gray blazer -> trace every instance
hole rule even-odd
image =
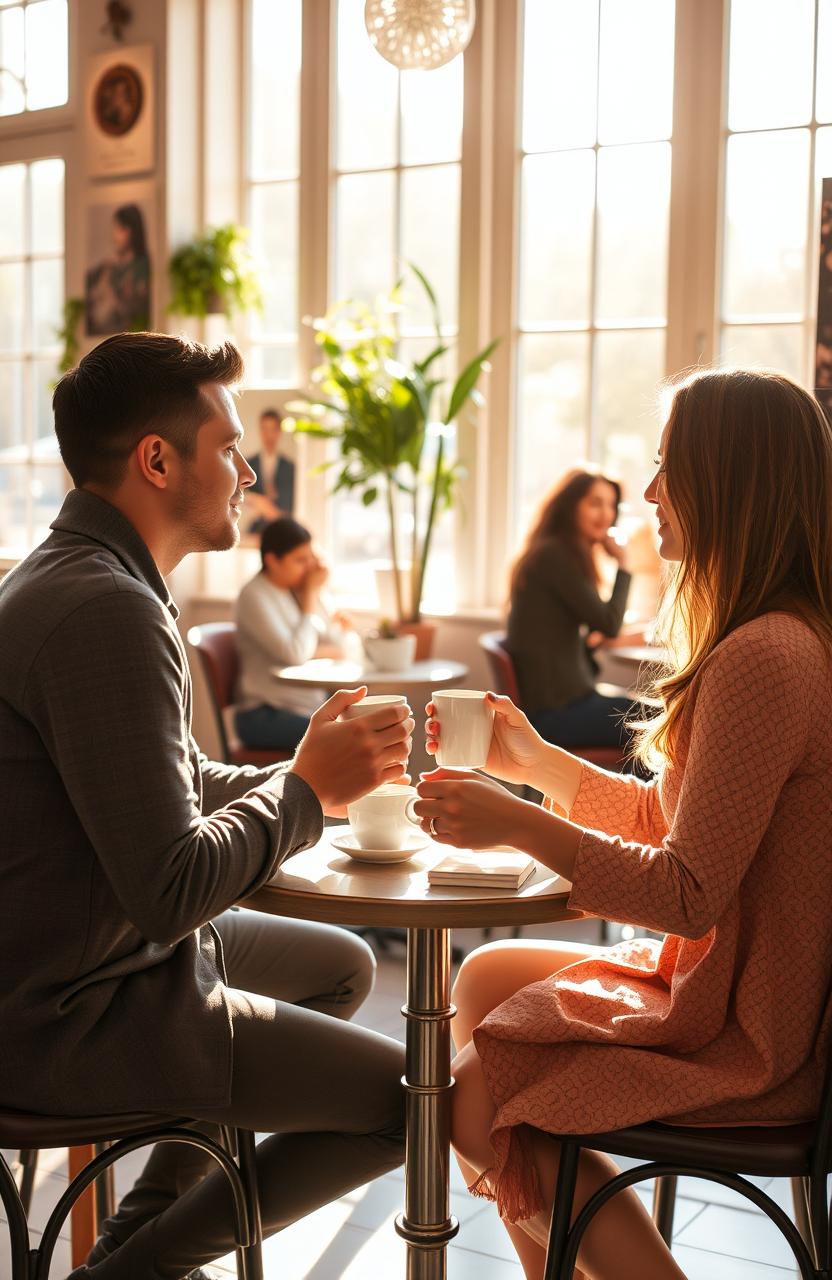
[[[178,613],[148,549],[131,524],[113,506],[84,490],[69,493],[46,541],[1,582],[0,593],[0,1105],[52,1114],[82,1114],[147,1108],[174,1111],[226,1102],[230,1087],[233,992],[226,987],[220,940],[209,920],[265,882],[285,857],[316,842],[322,831],[322,812],[313,791],[284,765],[263,769],[230,767],[206,760],[191,737],[192,693],[186,655],[174,622]]]

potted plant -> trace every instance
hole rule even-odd
[[[172,313],[203,318],[208,314],[223,313],[230,319],[234,311],[262,309],[262,292],[253,259],[247,244],[248,229],[229,222],[216,228],[209,228],[190,243],[179,248],[172,256],[169,265],[171,297],[168,309]]]
[[[324,317],[312,321],[324,359],[312,377],[321,393],[289,408],[296,416],[294,430],[337,442],[340,456],[323,465],[339,467],[333,491],[358,490],[365,506],[381,500],[386,504],[398,631],[419,631],[425,578],[437,516],[453,504],[459,472],[458,464],[447,457],[448,431],[465,405],[477,398],[476,384],[497,341],[492,342],[466,365],[449,391],[444,378],[435,374],[436,363],[449,349],[441,334],[441,321],[435,291],[421,271],[409,265],[430,303],[437,343],[423,359],[406,365],[396,359],[399,316],[403,308],[402,281],[374,308],[353,300],[335,304]],[[401,506],[409,507],[411,529],[407,553],[402,545]],[[402,570],[405,559],[410,563],[409,582]],[[424,635],[416,656],[426,656]]]

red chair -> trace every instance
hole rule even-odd
[[[188,643],[198,654],[212,703],[224,761],[229,764],[242,765],[248,764],[264,767],[274,763],[291,759],[294,752],[275,749],[252,749],[229,737],[223,711],[233,704],[236,685],[239,673],[239,658],[236,642],[236,625],[231,622],[217,622],[191,627],[187,634]]]
[[[522,707],[516,673],[513,660],[505,645],[505,633],[495,631],[482,634],[479,638],[479,642],[488,659],[494,683],[495,692],[508,696],[516,706]],[[600,767],[613,770],[619,769],[624,762],[620,748],[605,746],[595,747],[568,747],[570,753]]]

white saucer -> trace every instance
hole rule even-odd
[[[407,837],[404,847],[397,849],[373,849],[361,848],[355,836],[349,832],[331,841],[333,847],[348,854],[358,861],[377,863],[399,863],[407,860],[430,843],[430,838],[420,831],[415,831]]]

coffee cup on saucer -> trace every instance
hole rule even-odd
[[[404,861],[429,843],[429,839],[420,829],[420,820],[412,808],[418,796],[415,788],[404,784],[386,783],[347,806],[347,814],[352,833],[332,841],[336,847],[361,861],[392,862]]]

